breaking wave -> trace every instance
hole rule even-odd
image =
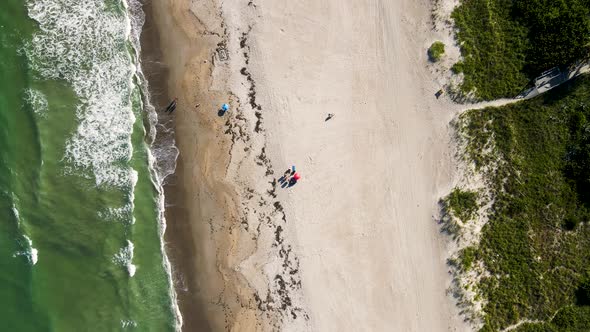
[[[51,0],[29,0],[27,4],[29,16],[39,23],[40,32],[34,34],[25,51],[34,70],[45,79],[67,80],[80,100],[76,112],[79,122],[78,127],[66,145],[65,160],[78,169],[92,171],[86,177],[93,177],[98,185],[108,184],[128,188],[132,186],[132,172],[126,164],[132,157],[131,136],[135,119],[132,108],[133,76],[136,70],[127,51],[129,28],[117,10],[107,8],[103,1],[95,0],[86,1],[68,0],[59,1]]]
[[[118,264],[126,267],[127,270],[130,277],[134,277],[137,268],[132,262],[134,255],[134,246],[131,241],[127,240],[127,246],[123,247],[113,258],[113,261]]]

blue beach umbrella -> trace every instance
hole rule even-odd
[[[222,110],[225,111],[229,110],[229,105],[226,103],[225,102],[222,106]]]

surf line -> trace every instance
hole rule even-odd
[[[139,82],[142,96],[141,101],[141,107],[147,114],[149,128],[146,128],[146,134],[149,138],[148,149],[148,161],[151,180],[157,191],[158,225],[158,229],[160,244],[160,249],[163,259],[162,263],[168,278],[169,294],[173,311],[175,316],[175,331],[180,332],[183,325],[183,319],[178,305],[178,301],[173,279],[171,265],[164,246],[164,235],[166,230],[165,207],[165,200],[163,186],[163,182],[167,173],[161,178],[159,177],[156,165],[157,159],[152,150],[156,134],[157,115],[155,109],[150,102],[150,95],[147,87],[149,83],[146,78],[142,70],[142,66],[140,54],[139,35],[141,34],[145,20],[145,15],[142,9],[143,5],[137,0],[121,0],[126,12],[125,16],[127,27],[127,39],[131,42],[134,52],[134,61],[136,64],[135,78]],[[170,142],[175,152],[173,167],[175,168],[178,151],[175,146],[175,142]],[[141,23],[133,29],[131,18],[138,20]],[[136,14],[142,16],[133,16],[132,8]]]

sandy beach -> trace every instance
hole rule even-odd
[[[180,154],[177,169],[167,188],[167,239],[185,331],[277,331],[468,331],[447,291],[451,281],[446,262],[449,247],[436,221],[438,199],[449,192],[456,178],[449,122],[460,108],[445,98],[435,99],[434,94],[441,86],[440,76],[428,61],[426,50],[434,40],[445,38],[442,33],[432,32],[431,1],[307,0],[296,2],[259,0],[218,3],[212,0],[164,0],[151,2],[152,34],[159,36],[161,55],[155,54],[153,59],[167,75],[168,86],[160,88],[159,106],[174,95],[180,99],[173,121]],[[293,187],[283,189],[277,179],[294,164],[303,178]],[[232,109],[220,116],[218,110],[226,101]],[[336,116],[326,121],[329,112]]]

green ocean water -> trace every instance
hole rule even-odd
[[[174,331],[178,324],[161,242],[160,198],[155,173],[150,167],[151,159],[144,126],[148,117],[137,70],[132,25],[136,21],[128,15],[127,4],[117,0],[1,0],[0,5],[0,181],[0,302],[1,331]]]

